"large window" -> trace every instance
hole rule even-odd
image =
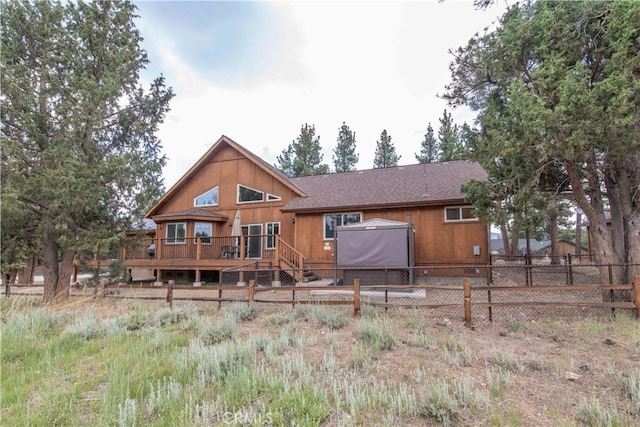
[[[466,206],[464,207],[445,207],[445,221],[448,222],[471,221],[476,221],[479,219],[474,215],[473,207]]]
[[[336,214],[324,214],[324,240],[333,239],[335,235],[335,227],[355,223],[361,222],[361,213],[340,213]]]
[[[238,187],[237,202],[239,203],[262,202],[264,199],[264,192],[239,184]]]
[[[207,223],[195,222],[195,237],[201,240],[202,244],[211,244],[212,228],[212,223]],[[196,239],[193,243],[197,243]]]
[[[194,199],[194,206],[218,206],[218,188],[217,186],[201,194]]]
[[[186,240],[186,223],[169,223],[166,227],[166,244],[184,244]]]
[[[266,232],[267,236],[265,237],[266,243],[265,245],[266,249],[275,249],[276,245],[276,236],[280,234],[280,222],[267,222],[266,225]]]

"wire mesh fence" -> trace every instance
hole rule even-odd
[[[428,310],[435,316],[464,319],[465,281],[469,284],[469,301],[474,321],[483,320],[505,319],[513,321],[551,316],[598,315],[610,315],[612,310],[620,308],[634,308],[639,298],[637,287],[612,283],[620,269],[638,269],[638,265],[550,264],[510,261],[493,265],[449,265],[406,268],[355,268],[345,269],[321,268],[293,270],[276,269],[255,264],[250,267],[229,270],[221,273],[219,282],[191,284],[172,284],[170,295],[166,285],[114,285],[104,292],[106,296],[129,298],[208,301],[219,305],[230,302],[290,305],[294,307],[305,304],[322,304],[347,307],[354,307],[356,297],[360,306],[371,310]],[[89,292],[86,288],[74,292],[78,294]],[[601,285],[614,285],[605,289]]]

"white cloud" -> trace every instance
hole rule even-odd
[[[314,124],[324,151],[324,161],[331,165],[331,156],[340,125],[345,121],[356,134],[361,170],[372,166],[375,144],[383,128],[389,132],[403,164],[415,163],[415,156],[428,123],[436,129],[446,103],[438,98],[449,78],[449,49],[463,45],[474,33],[490,23],[502,10],[475,11],[468,2],[448,1],[443,3],[405,2],[269,2],[278,18],[270,30],[278,33],[269,37],[280,44],[253,53],[260,59],[252,64],[263,64],[244,85],[222,85],[208,78],[201,65],[186,60],[160,26],[143,20],[141,28],[149,50],[154,50],[154,69],[161,69],[176,92],[169,115],[158,132],[169,160],[164,172],[166,186],[171,186],[223,133],[271,163],[298,136],[302,123]],[[468,111],[454,112],[454,117],[459,123],[472,118]]]

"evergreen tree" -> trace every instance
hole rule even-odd
[[[277,167],[289,177],[295,177],[324,174],[329,173],[329,166],[322,163],[323,157],[319,140],[319,136],[315,136],[315,125],[309,125],[305,123],[301,128],[300,134],[277,158],[278,163]]]
[[[440,161],[445,161],[460,160],[464,158],[465,147],[462,144],[461,131],[457,124],[453,123],[452,115],[445,109],[442,116],[439,120],[440,124],[438,135],[440,150]]]
[[[356,170],[356,165],[359,159],[359,155],[355,152],[356,148],[356,143],[355,132],[350,130],[349,125],[348,127],[344,121],[341,127],[340,127],[336,146],[334,150],[333,160],[335,169],[335,172],[344,172]]]
[[[433,129],[431,123],[429,123],[427,129],[427,133],[424,135],[424,139],[421,144],[421,150],[419,154],[415,154],[416,160],[420,163],[430,163],[437,162],[439,158],[439,141],[435,138]]]
[[[155,134],[166,113],[172,94],[161,76],[152,81],[147,92],[139,84],[139,74],[148,62],[146,53],[141,47],[142,38],[135,26],[136,6],[129,1],[107,2],[3,2],[1,35],[2,57],[0,116],[2,179],[2,201],[12,201],[11,212],[29,211],[27,227],[38,237],[44,271],[44,300],[49,301],[68,297],[74,256],[98,241],[130,229],[134,219],[139,219],[163,192],[161,174],[165,159],[161,154],[161,145]],[[2,241],[9,241],[15,237],[19,222],[2,223]]]
[[[552,196],[549,188],[560,189],[567,184],[572,198],[589,220],[596,262],[600,265],[621,266],[609,271],[601,267],[601,281],[608,281],[611,272],[615,283],[628,283],[631,277],[640,275],[640,200],[640,141],[638,137],[640,78],[640,52],[637,42],[640,25],[640,2],[529,2],[512,6],[505,14],[496,30],[473,37],[465,47],[458,49],[451,67],[453,77],[446,96],[453,105],[466,105],[477,111],[482,130],[477,149],[490,178],[483,191],[475,192],[476,199],[499,203],[517,210],[533,199]],[[495,190],[501,187],[511,189],[503,193]]]
[[[373,167],[376,168],[385,168],[397,166],[401,156],[397,156],[395,147],[391,141],[391,136],[387,134],[387,130],[383,130],[379,139],[376,143],[376,148]]]

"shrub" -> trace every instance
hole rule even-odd
[[[382,350],[391,350],[395,348],[396,344],[396,338],[389,322],[384,317],[379,319],[375,319],[371,322],[361,320],[356,328],[360,338],[368,344],[375,353]]]
[[[232,317],[237,321],[251,321],[257,317],[257,309],[254,303],[248,306],[240,303],[235,303],[225,309],[226,313],[225,314]]]
[[[451,394],[449,390],[449,384],[444,381],[436,381],[429,384],[424,397],[417,403],[417,413],[424,417],[433,419],[444,425],[448,425],[455,424],[459,411],[459,406],[457,400]]]
[[[126,333],[126,329],[122,325],[117,319],[107,319],[101,320],[97,319],[95,312],[91,311],[82,316],[75,318],[74,322],[67,327],[63,332],[63,334],[78,336],[86,340],[110,335]]]
[[[232,339],[236,337],[238,332],[238,327],[237,322],[234,317],[226,316],[217,322],[213,322],[209,319],[202,319],[197,323],[198,335],[203,342],[207,344],[213,344]]]
[[[302,306],[297,306],[294,311],[293,316],[297,319],[304,319],[316,326],[323,326],[332,329],[340,329],[348,324],[348,320],[344,312],[324,305],[306,305]]]
[[[183,320],[187,320],[196,318],[198,314],[197,309],[193,304],[186,304],[176,309],[169,307],[163,307],[156,312],[154,318],[155,323],[163,326],[165,325],[177,323]]]

